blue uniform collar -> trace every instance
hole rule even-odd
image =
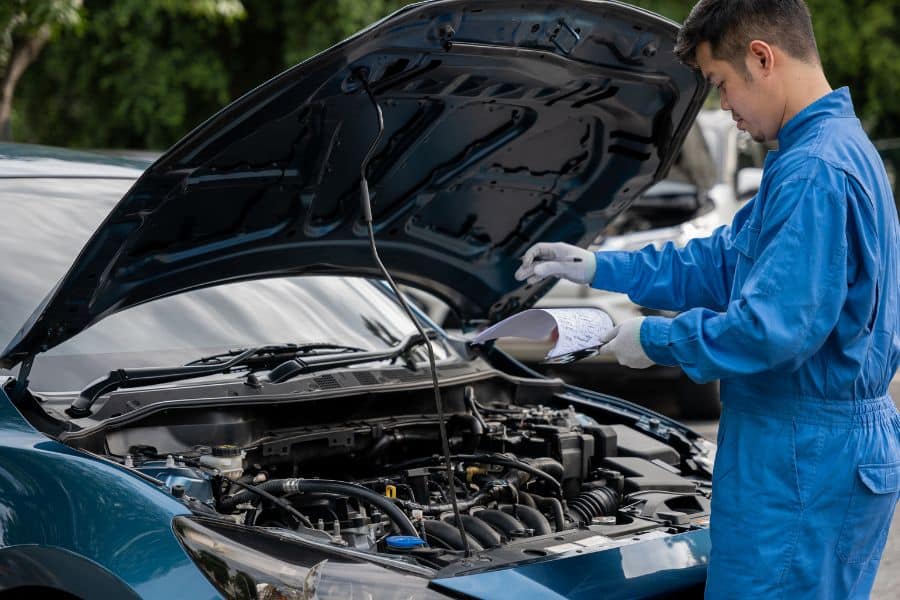
[[[778,134],[779,150],[785,150],[802,138],[805,133],[821,119],[829,117],[856,117],[848,87],[842,87],[822,97],[812,103],[799,112],[782,127]]]

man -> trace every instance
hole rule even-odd
[[[759,194],[736,215],[732,224],[681,249],[648,247],[638,252],[590,252],[565,244],[540,244],[527,250],[516,276],[534,283],[550,275],[629,294],[633,301],[653,308],[685,311],[674,318],[650,317],[624,321],[612,332],[604,349],[624,365],[642,369],[654,363],[679,366],[697,383],[721,379],[722,412],[714,477],[707,598],[827,598],[868,597],[900,491],[900,418],[887,390],[900,361],[900,238],[897,215],[883,165],[856,118],[848,89],[832,91],[822,71],[808,10],[802,0],[700,0],[686,21],[674,49],[680,59],[700,69],[719,92],[722,106],[756,141],[778,141],[778,150],[768,153]]]

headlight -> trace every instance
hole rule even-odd
[[[391,570],[369,562],[308,546],[254,529],[213,520],[189,517],[176,517],[173,522],[174,531],[184,547],[199,568],[225,598],[256,600],[371,600],[375,599],[412,600],[431,600],[446,597],[426,588],[428,579]]]

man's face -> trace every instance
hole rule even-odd
[[[709,42],[703,42],[697,46],[696,56],[698,65],[704,75],[719,91],[721,108],[730,111],[739,129],[748,132],[755,141],[762,142],[775,139],[780,129],[783,112],[783,103],[778,92],[765,75],[759,64],[749,52],[745,58],[746,71],[737,68],[730,62],[714,58]]]

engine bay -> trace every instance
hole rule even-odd
[[[66,442],[102,455],[158,481],[196,514],[270,532],[286,532],[369,555],[387,555],[438,570],[463,568],[466,547],[493,567],[540,557],[611,547],[708,526],[710,482],[689,439],[681,431],[647,418],[629,419],[599,406],[578,405],[565,395],[498,378],[446,387],[452,473],[461,523],[454,518],[448,473],[441,454],[437,419],[432,413],[427,389],[254,408],[231,406],[211,411],[161,410],[129,426],[102,429],[73,437]]]

